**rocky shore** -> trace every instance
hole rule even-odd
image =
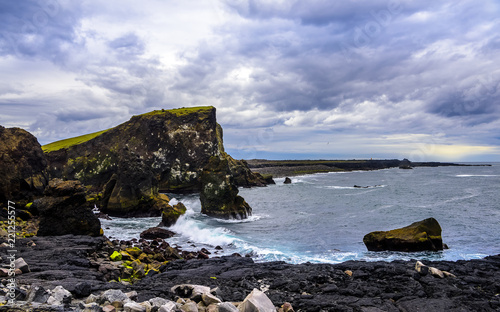
[[[261,300],[269,299],[275,308],[286,307],[288,302],[295,311],[500,311],[500,255],[488,257],[484,259],[452,262],[446,261],[423,262],[411,261],[377,262],[350,261],[338,264],[307,264],[294,265],[281,262],[255,263],[251,258],[238,256],[220,257],[212,254],[210,259],[170,260],[154,271],[133,283],[127,282],[109,281],[109,271],[114,270],[110,255],[120,247],[103,237],[65,235],[56,237],[34,237],[17,240],[16,257],[22,257],[29,267],[16,276],[16,303],[1,306],[0,311],[235,311],[239,305],[241,311],[251,311],[241,305],[251,292],[259,296],[255,289],[262,291]],[[9,267],[9,247],[0,247],[1,267]],[[175,287],[184,284],[205,286],[205,298],[194,295],[191,286]],[[3,277],[0,296],[7,296],[9,277]],[[109,306],[113,303],[107,296],[113,293],[120,298],[113,310]],[[1,301],[5,303],[7,298],[3,297]]]

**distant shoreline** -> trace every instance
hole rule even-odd
[[[255,172],[265,175],[271,175],[275,178],[279,178],[302,175],[308,174],[334,172],[363,171],[376,170],[392,168],[410,169],[414,167],[428,167],[451,166],[492,166],[489,164],[466,164],[442,162],[413,162],[406,160],[388,159],[390,160],[299,160],[278,160],[252,159],[246,161],[250,169]]]

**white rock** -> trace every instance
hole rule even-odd
[[[176,303],[171,301],[170,301],[163,305],[162,305],[158,311],[159,312],[173,312],[176,308]]]
[[[47,301],[48,304],[53,304],[58,305],[62,304],[65,298],[70,298],[67,300],[71,300],[72,296],[72,294],[61,286],[57,286],[51,291],[51,295]]]
[[[124,311],[127,312],[146,312],[146,307],[143,306],[138,303],[134,302],[128,302],[124,304]]]
[[[215,303],[215,304],[223,302],[220,299],[210,293],[205,293],[203,294],[202,295],[202,300],[205,305],[208,306]]]
[[[104,292],[99,298],[100,303],[102,304],[106,302],[112,303],[116,302],[120,302],[124,304],[130,301],[129,297],[124,293],[120,290],[114,289],[109,289]]]
[[[238,308],[231,303],[229,302],[223,302],[225,303],[221,303],[218,308],[219,310],[217,311],[222,312],[239,312]]]
[[[276,308],[270,299],[261,291],[255,288],[245,299],[238,307],[239,312],[276,312]]]

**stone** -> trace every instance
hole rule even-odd
[[[20,258],[16,259],[14,263],[15,263],[15,268],[20,270],[23,273],[29,273],[30,271],[28,264],[25,262],[23,258]]]
[[[88,297],[91,293],[92,287],[90,283],[86,282],[80,282],[76,284],[74,289],[72,292],[73,295],[77,298],[81,298]]]
[[[198,312],[198,306],[195,301],[191,301],[189,302],[188,302],[183,305],[182,305],[180,309],[185,312]]]
[[[289,302],[285,302],[282,306],[281,308],[283,312],[294,312],[294,310],[292,306]]]
[[[204,168],[201,174],[201,186],[200,199],[202,208],[201,213],[205,214],[212,217],[224,219],[244,219],[251,215],[252,209],[241,196],[238,196],[238,189],[230,172],[228,161],[221,157],[213,156]]]
[[[175,234],[174,232],[158,227],[154,227],[146,230],[140,233],[140,237],[144,239],[153,240],[158,238],[165,239],[173,237]]]
[[[441,234],[441,227],[435,218],[429,218],[415,223],[403,228],[387,231],[380,231],[372,232],[364,236],[363,241],[369,251],[402,251],[406,252],[425,251],[436,251],[443,250],[443,246]]]
[[[286,177],[284,181],[284,184],[291,184],[292,182],[292,180],[288,177]]]
[[[158,312],[172,312],[176,310],[176,306],[177,307],[175,302],[170,301],[164,304],[159,308]]]
[[[275,312],[276,308],[269,298],[261,291],[255,288],[244,300],[238,307],[239,312]]]
[[[173,206],[169,205],[167,205],[163,208],[161,216],[162,220],[159,225],[160,226],[170,227],[174,225],[180,217],[186,213],[187,209],[183,203],[179,202]]]
[[[123,306],[123,304],[130,301],[130,300],[127,295],[120,290],[116,289],[109,289],[100,295],[98,302],[102,304],[108,302],[113,305],[113,303],[118,302]]]
[[[211,304],[217,304],[222,302],[221,300],[212,294],[210,293],[203,293],[202,296],[202,300],[206,306],[209,306]]]
[[[139,304],[140,303],[132,302],[126,302],[123,307],[125,312],[144,312],[146,311],[146,307]]]
[[[58,286],[51,291],[51,295],[47,300],[47,304],[54,305],[60,305],[62,304],[71,302],[72,296],[72,294],[61,286]]]
[[[46,289],[41,286],[32,286],[29,292],[27,297],[27,301],[30,302],[46,303],[50,296],[50,294]]]
[[[31,133],[19,128],[7,128],[0,126],[0,206],[6,205],[8,201],[13,201],[17,204],[16,208],[20,208],[29,202],[33,201],[34,197],[42,195],[45,188],[48,182],[47,176],[47,159],[37,139]]]
[[[112,251],[114,252],[110,255],[110,259],[113,261],[121,261],[122,259],[122,255],[121,253],[117,251]]]
[[[104,312],[116,312],[117,310],[114,306],[110,305],[107,305],[103,307],[102,310]]]
[[[229,302],[224,302],[219,305],[219,312],[239,312],[238,308],[236,306]]]
[[[171,291],[177,295],[182,298],[189,298],[197,302],[201,301],[202,299],[203,294],[210,294],[210,288],[206,286],[189,284],[180,284],[182,285],[177,285],[171,288]]]
[[[39,229],[37,233],[38,236],[58,236],[70,234],[79,235],[102,236],[102,231],[100,221],[93,213],[91,209],[86,203],[85,189],[79,181],[63,181],[59,179],[54,179],[50,181],[44,193],[45,197],[35,200],[33,204],[39,212],[40,218]]]
[[[149,299],[149,301],[152,307],[160,308],[161,306],[165,305],[170,302],[169,300],[159,297],[156,297]]]

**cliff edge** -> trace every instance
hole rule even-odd
[[[234,160],[224,152],[222,134],[222,128],[216,123],[216,108],[210,106],[206,107],[183,108],[170,110],[159,110],[133,117],[128,121],[113,128],[87,135],[56,142],[43,146],[49,165],[50,178],[60,178],[66,180],[79,180],[95,194],[103,212],[117,216],[136,216],[159,215],[162,208],[162,201],[158,199],[159,192],[199,192],[204,190],[201,177],[204,170],[210,170],[209,161],[212,157],[229,161],[231,174],[240,174],[233,180],[242,182],[240,186],[263,186],[267,182],[258,174],[252,173],[245,162]]]

